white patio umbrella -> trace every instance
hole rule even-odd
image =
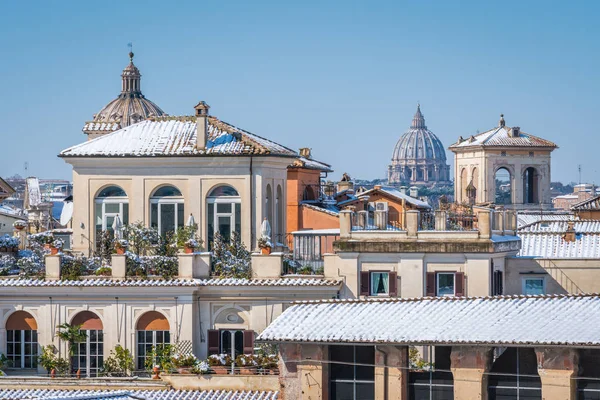
[[[269,242],[271,238],[271,227],[269,222],[267,218],[264,218],[264,219],[261,225],[261,237]]]
[[[190,227],[196,225],[195,220],[193,216],[194,215],[190,213],[190,215],[186,223],[186,226]]]
[[[118,213],[114,219],[112,226],[114,233],[114,237],[119,240],[122,239],[122,231],[123,225],[120,216],[119,217]]]

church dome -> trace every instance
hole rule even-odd
[[[395,147],[392,158],[392,162],[397,161],[434,160],[446,161],[446,157],[445,150],[439,138],[432,132],[428,130],[422,113],[419,105],[412,121],[410,129],[405,132],[398,141]]]
[[[165,115],[164,111],[154,103],[146,98],[142,93],[140,85],[141,79],[141,74],[138,68],[134,65],[133,60],[134,53],[129,52],[130,62],[124,69],[122,75],[122,91],[118,97],[110,102],[97,113],[93,116],[93,120],[86,123],[83,129],[84,133],[95,137],[99,135],[109,133],[152,117],[156,117]]]
[[[414,184],[449,183],[449,167],[446,163],[446,156],[443,144],[435,134],[427,129],[424,118],[419,105],[413,118],[411,126],[399,139],[394,149],[391,162],[388,168],[388,183],[393,184]]]

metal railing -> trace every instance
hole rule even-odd
[[[359,211],[353,214],[352,219],[352,231],[379,231],[383,230],[390,231],[399,231],[403,229],[401,221],[399,219],[391,219],[388,211],[382,210],[362,210],[364,211]]]
[[[304,233],[288,234],[286,241],[289,252],[284,259],[283,274],[296,274],[311,275],[323,273],[324,259],[324,254],[333,252],[333,242],[339,239],[339,234],[329,234],[307,231]]]

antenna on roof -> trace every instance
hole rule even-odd
[[[579,182],[580,185],[581,183],[581,173],[582,167],[580,163],[578,166]]]
[[[25,175],[27,178],[28,172],[28,162],[24,162],[24,167]]]

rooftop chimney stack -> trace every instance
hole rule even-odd
[[[207,142],[208,130],[208,119],[210,106],[204,101],[200,101],[194,108],[195,110],[197,134],[196,150],[205,150]]]
[[[300,156],[301,156],[307,159],[311,159],[311,148],[300,148],[299,151]]]

